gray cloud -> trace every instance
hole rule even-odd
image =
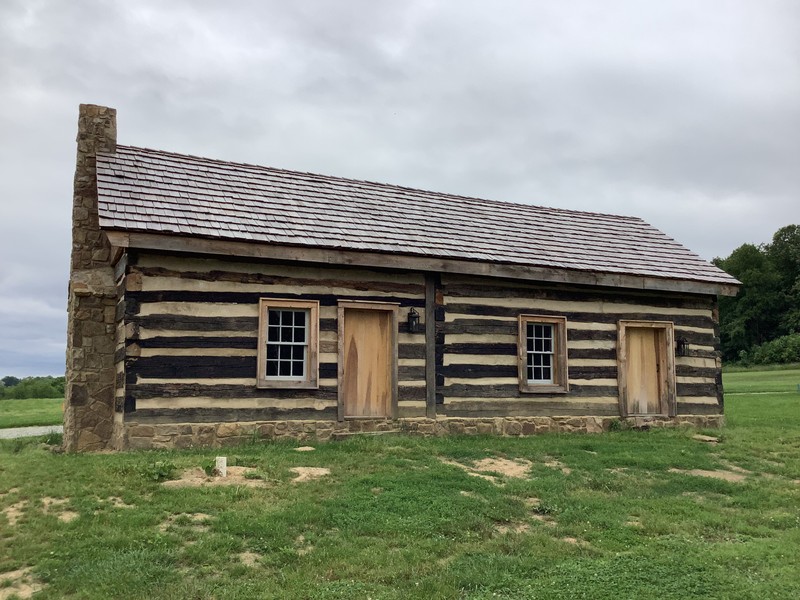
[[[728,253],[743,242],[764,243],[780,227],[800,220],[800,7],[792,0],[644,3],[633,0],[550,2],[359,1],[253,2],[72,2],[7,0],[0,5],[0,327],[0,374],[57,373],[63,369],[72,177],[77,104],[91,102],[117,107],[121,143],[498,199],[640,216],[707,258]]]

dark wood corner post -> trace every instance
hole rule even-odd
[[[437,414],[437,404],[441,403],[442,396],[438,391],[441,385],[440,376],[443,359],[443,334],[442,329],[444,317],[440,279],[437,274],[425,274],[425,365],[426,389],[426,417],[434,419]]]
[[[68,296],[68,318],[64,428],[64,446],[67,451],[100,450],[111,446],[114,428],[115,366],[114,358],[115,346],[117,292],[109,242],[99,228],[96,176],[96,155],[97,151],[116,152],[116,110],[94,105],[80,105],[72,219],[72,243],[70,277]]]

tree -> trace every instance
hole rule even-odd
[[[732,252],[728,258],[715,258],[713,263],[735,277],[743,284],[737,297],[720,297],[720,334],[723,357],[726,361],[738,360],[757,346],[785,335],[800,331],[800,225],[790,225],[777,230],[770,244],[759,246],[744,244]]]
[[[19,384],[21,380],[19,378],[12,376],[6,376],[2,378],[3,385],[8,388],[13,387]]]

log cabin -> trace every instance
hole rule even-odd
[[[478,199],[376,183],[234,163],[116,144],[116,110],[94,105],[80,105],[74,194],[65,412],[65,445],[68,451],[230,445],[252,438],[329,439],[366,432],[398,431],[424,435],[467,434],[525,435],[549,431],[600,432],[623,422],[646,428],[682,424],[711,427],[723,423],[717,296],[736,294],[738,282],[641,219]]]

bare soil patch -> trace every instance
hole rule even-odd
[[[262,479],[246,477],[256,472],[252,469],[246,467],[228,466],[226,477],[212,476],[207,475],[203,469],[198,467],[184,471],[178,479],[165,481],[161,484],[166,487],[185,487],[236,486],[263,487],[267,483]]]
[[[306,540],[305,536],[301,534],[295,539],[294,544],[296,551],[299,556],[303,556],[313,551],[314,547]]]
[[[296,474],[296,476],[292,481],[296,483],[309,481],[321,478],[330,474],[330,469],[319,467],[294,467],[289,470]]]
[[[746,474],[725,470],[705,470],[699,469],[685,470],[674,468],[670,468],[667,472],[696,476],[720,479],[731,482],[741,482],[746,478]]]
[[[6,518],[10,526],[15,526],[24,513],[24,510],[27,505],[27,501],[23,500],[12,505],[6,508],[2,511]]]
[[[300,452],[308,452],[313,451],[316,449],[314,447],[308,446],[303,446],[295,448],[295,451]]]
[[[506,534],[511,533],[518,534],[527,533],[530,529],[530,525],[526,523],[519,522],[517,523],[500,524],[495,526],[495,531],[500,534]]]
[[[0,498],[4,498],[5,496],[13,494],[19,491],[19,488],[13,487],[15,488],[11,488],[5,492],[0,492]]]
[[[23,599],[30,598],[44,587],[40,584],[35,582],[30,575],[30,567],[4,573],[0,573],[0,600],[5,600],[12,597]]]
[[[538,521],[550,527],[555,527],[557,524],[556,520],[549,516],[544,514],[537,513],[533,513],[530,517],[537,521]]]
[[[238,554],[238,558],[241,563],[248,567],[255,567],[260,559],[261,555],[250,551],[246,551]]]
[[[518,478],[526,478],[533,463],[523,459],[517,459],[513,460],[496,457],[489,457],[473,462],[473,466],[469,466],[449,459],[440,458],[440,461],[444,464],[457,467],[467,472],[468,475],[484,479],[498,486],[503,485],[496,476],[488,474],[487,472],[500,474],[507,477]]]
[[[109,497],[104,500],[109,503],[113,508],[128,509],[135,508],[135,505],[126,503],[122,498],[113,496],[114,497]]]
[[[558,460],[553,458],[550,458],[542,464],[547,467],[559,470],[565,475],[568,475],[572,472],[570,468],[566,466]]]
[[[696,434],[692,436],[693,441],[694,440],[714,445],[718,444],[720,442],[719,438],[700,434]]]

